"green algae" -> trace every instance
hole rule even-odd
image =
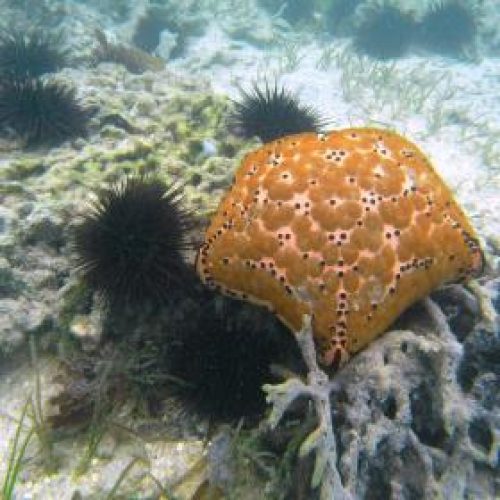
[[[44,174],[49,169],[49,165],[39,158],[24,158],[26,159],[13,160],[4,170],[3,175],[5,179],[13,181],[19,181],[34,176],[38,176]]]
[[[309,475],[302,470],[303,465],[298,458],[298,451],[303,440],[315,425],[311,418],[303,421],[291,421],[287,423],[286,427],[272,431],[266,431],[264,427],[256,428],[242,428],[241,425],[235,429],[230,429],[231,444],[229,452],[232,481],[229,486],[230,492],[230,498],[251,498],[256,486],[259,485],[259,490],[265,492],[262,496],[262,500],[272,500],[288,498],[291,493],[301,490],[310,494],[309,483]]]
[[[153,144],[147,140],[141,139],[137,139],[119,149],[109,151],[102,155],[101,159],[105,162],[120,162],[127,161],[142,160],[148,156],[153,150]]]
[[[27,190],[21,182],[17,181],[12,181],[8,182],[0,182],[0,195],[9,196],[7,195],[24,196],[27,194]]]
[[[101,137],[108,139],[123,139],[127,136],[127,132],[121,128],[111,125],[105,125],[101,130]]]
[[[14,496],[14,491],[22,465],[27,448],[35,432],[34,426],[30,428],[22,439],[21,436],[27,414],[31,401],[28,399],[23,408],[15,433],[11,443],[11,453],[8,462],[7,471],[4,479],[1,498],[5,500],[11,500]]]
[[[190,89],[175,89],[169,97],[160,101],[137,129],[137,134],[122,136],[122,129],[106,124],[101,130],[102,143],[98,145],[83,142],[77,152],[53,151],[42,159],[24,154],[12,161],[3,172],[5,182],[0,185],[0,193],[27,197],[48,196],[55,202],[65,204],[73,198],[75,189],[91,189],[104,182],[115,182],[125,175],[157,174],[172,177],[173,181],[199,188],[205,191],[203,195],[197,194],[190,197],[196,204],[196,210],[205,213],[208,205],[213,205],[213,196],[220,197],[220,190],[228,186],[237,163],[240,151],[249,149],[254,143],[232,135],[227,125],[231,102],[225,97]],[[104,113],[112,112],[129,123],[130,119],[124,110],[130,107],[119,95],[110,95]],[[206,140],[215,146],[215,152],[205,152]],[[136,102],[144,94],[138,89]]]

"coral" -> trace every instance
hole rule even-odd
[[[361,21],[355,30],[353,43],[356,50],[361,53],[365,54],[377,59],[385,60],[403,56],[407,51],[412,41],[414,35],[415,25],[414,21],[411,15],[404,13],[394,6],[385,3],[372,5],[366,9]]]
[[[343,395],[334,396],[333,404],[341,408],[337,426],[339,441],[343,443],[342,470],[344,477],[350,477],[350,483],[358,498],[373,497],[373,491],[380,491],[383,497],[411,498],[448,495],[454,498],[489,498],[495,495],[495,469],[497,460],[495,448],[495,407],[498,403],[498,381],[494,374],[499,364],[492,361],[498,354],[498,333],[486,332],[480,327],[470,334],[463,348],[448,327],[442,314],[432,301],[426,299],[422,308],[415,312],[411,327],[418,333],[406,330],[398,330],[390,333],[354,359],[335,379],[343,389]],[[468,365],[471,346],[475,365],[477,361],[474,345],[481,345],[480,349],[486,354],[486,362],[478,374],[478,385],[463,392],[460,388],[460,374],[463,364]],[[434,324],[429,325],[429,315]]]
[[[337,447],[333,430],[330,402],[330,394],[335,386],[328,378],[327,374],[322,371],[317,364],[312,325],[310,316],[304,315],[301,330],[295,332],[297,341],[308,370],[308,376],[307,384],[296,378],[292,377],[283,383],[275,385],[266,385],[262,388],[267,394],[267,401],[272,403],[272,411],[268,420],[272,429],[277,425],[294,400],[304,396],[309,396],[313,401],[319,425],[306,438],[300,446],[299,457],[304,457],[314,450],[316,451],[316,459],[311,481],[311,488],[321,487],[321,498],[350,499],[348,493],[344,490],[337,467]]]
[[[37,207],[24,217],[21,240],[23,244],[32,245],[41,245],[59,252],[66,242],[64,231],[66,222],[59,214],[45,208]]]
[[[481,406],[488,410],[500,406],[500,393],[498,390],[500,379],[500,367],[499,363],[500,345],[500,335],[499,330],[493,333],[483,328],[478,328],[472,334],[468,336],[464,344],[464,353],[457,370],[457,376],[459,385],[465,393],[473,393],[480,402]]]
[[[102,31],[96,29],[96,38],[99,44],[94,53],[94,59],[98,62],[111,62],[121,64],[126,67],[128,71],[137,75],[149,70],[154,71],[160,71],[164,69],[165,63],[162,59],[152,56],[142,50],[132,47],[128,47],[124,45],[110,43]]]
[[[419,42],[430,51],[445,54],[443,55],[460,56],[466,48],[472,45],[477,33],[477,22],[475,13],[470,7],[466,7],[462,2],[455,0],[437,0],[423,17],[419,25]]]
[[[318,112],[311,107],[302,105],[296,95],[283,87],[279,89],[276,82],[272,89],[266,81],[264,89],[255,84],[251,91],[240,90],[240,99],[234,102],[235,109],[231,118],[233,125],[240,130],[244,137],[251,138],[256,136],[264,142],[270,141],[290,134],[304,132],[319,132],[324,122]]]
[[[188,247],[187,232],[192,226],[191,215],[181,207],[182,190],[177,186],[167,186],[158,179],[141,177],[128,177],[123,181],[101,189],[96,193],[97,197],[74,230],[74,246],[78,256],[78,264],[83,277],[90,287],[100,292],[108,305],[140,304],[149,301],[156,303],[164,302],[178,288],[182,288],[190,272],[182,257],[182,251]]]
[[[67,57],[67,51],[60,49],[61,39],[61,34],[55,35],[39,29],[30,31],[13,30],[7,31],[0,34],[0,77],[5,79],[5,76],[19,78],[36,77],[46,73],[54,72],[65,66]]]
[[[56,81],[43,81],[39,79],[7,79],[0,83],[0,127],[5,130],[12,130],[30,146],[42,144],[57,144],[71,137],[81,136],[86,134],[88,120],[95,111],[93,108],[84,106],[76,96],[76,92],[74,88]]]
[[[375,129],[346,129],[323,135],[306,134],[291,136],[267,145],[247,156],[237,172],[233,188],[224,198],[206,234],[205,242],[198,255],[197,271],[205,283],[227,294],[266,305],[293,331],[300,330],[303,314],[312,314],[315,337],[325,364],[336,365],[364,347],[387,328],[403,310],[444,282],[463,279],[482,270],[483,259],[472,228],[448,189],[416,146],[393,132]]]

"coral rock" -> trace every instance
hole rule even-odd
[[[410,305],[444,283],[466,279],[482,270],[483,257],[472,228],[450,191],[423,154],[413,143],[390,131],[367,128],[334,131],[325,135],[308,133],[290,136],[267,144],[246,156],[236,173],[233,186],[223,199],[208,229],[197,259],[197,270],[204,283],[228,295],[267,306],[294,332],[300,331],[303,314],[312,315],[315,339],[323,364],[336,366],[376,338]]]

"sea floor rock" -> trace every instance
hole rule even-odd
[[[357,498],[367,499],[459,498],[496,498],[500,491],[497,471],[499,466],[499,397],[498,380],[500,365],[498,328],[494,332],[477,325],[462,345],[451,331],[439,332],[429,322],[424,310],[415,308],[406,316],[419,315],[420,319],[411,321],[412,330],[395,330],[387,334],[353,359],[335,378],[343,389],[333,396],[334,423],[341,444],[340,467],[344,479]]]

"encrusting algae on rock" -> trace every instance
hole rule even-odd
[[[421,151],[408,140],[390,131],[370,128],[352,128],[321,135],[308,133],[290,136],[270,143],[247,155],[237,172],[233,186],[221,202],[208,230],[197,260],[197,270],[204,282],[231,296],[266,305],[295,333],[301,329],[303,315],[311,315],[314,338],[323,364],[337,366],[376,338],[409,306],[445,282],[462,280],[481,271],[484,260],[473,229],[449,190]]]

